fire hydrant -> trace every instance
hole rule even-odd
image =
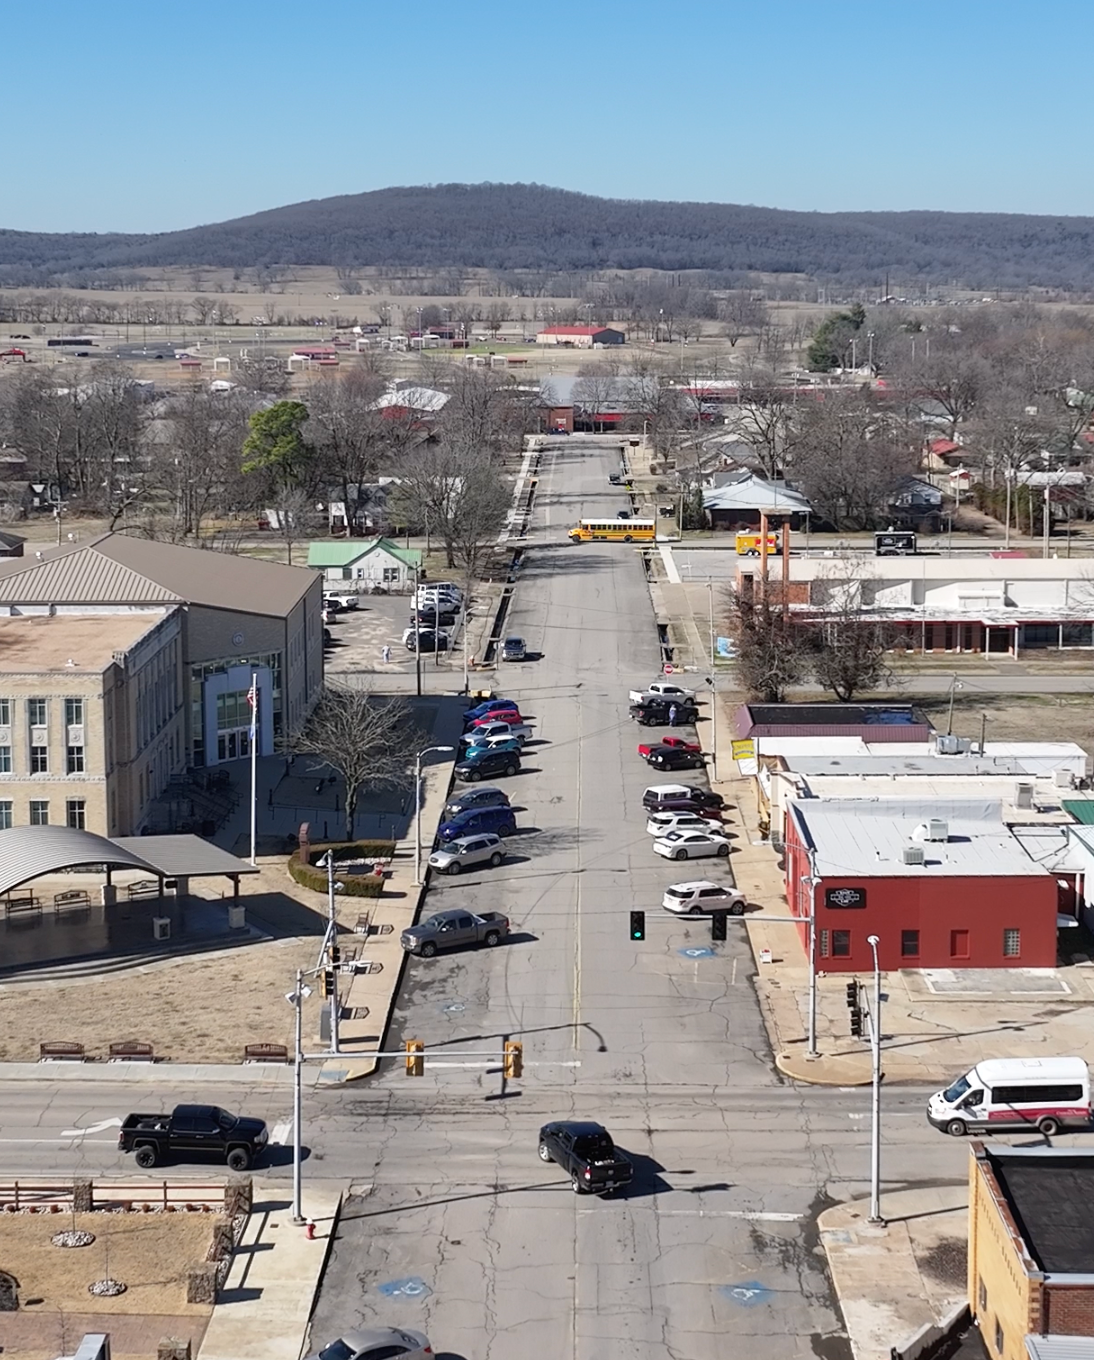
[[[306,1220],[305,1229],[306,1239],[310,1241],[315,1240],[316,1234],[314,1221],[309,1218]]]

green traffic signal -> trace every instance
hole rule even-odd
[[[645,938],[645,912],[640,910],[636,910],[630,912],[630,937],[632,941],[643,941]]]

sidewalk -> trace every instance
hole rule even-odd
[[[316,1224],[315,1240],[308,1241],[304,1228],[291,1222],[291,1197],[286,1195],[284,1184],[255,1179],[253,1207],[198,1352],[197,1360],[297,1360],[302,1352],[315,1297],[335,1233],[345,1185],[340,1182],[317,1180],[305,1175],[301,1198],[303,1215]]]
[[[870,1226],[868,1199],[840,1205],[823,1212],[818,1219],[819,1231],[855,1360],[889,1360],[891,1347],[904,1345],[919,1329],[941,1322],[967,1301],[966,1269],[968,1226],[967,1189],[964,1185],[895,1192],[881,1196],[884,1225]]]

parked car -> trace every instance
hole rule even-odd
[[[491,833],[461,836],[448,842],[430,855],[428,863],[434,869],[452,875],[459,874],[463,869],[480,864],[488,864],[496,868],[506,858],[499,835]]]
[[[511,720],[515,715],[507,714],[503,717],[490,717],[476,720],[472,725],[469,735],[476,734],[483,736],[513,736],[525,742],[531,735],[531,727],[517,719]]]
[[[258,1119],[233,1115],[216,1105],[180,1104],[169,1114],[132,1113],[125,1117],[119,1130],[118,1147],[121,1152],[134,1152],[136,1165],[146,1170],[169,1157],[185,1153],[185,1159],[213,1156],[236,1172],[246,1171],[268,1142],[267,1124]]]
[[[382,1327],[349,1330],[311,1354],[306,1360],[427,1360],[432,1354],[430,1343],[423,1334],[399,1328]]]
[[[483,725],[494,722],[516,723],[518,724],[523,722],[520,711],[514,706],[495,710],[478,718],[466,720],[464,726],[465,734],[471,733],[479,729]]]
[[[643,793],[643,806],[649,809],[658,810],[665,802],[685,799],[696,807],[703,806],[718,809],[725,807],[724,798],[719,794],[697,786],[669,783],[650,786]]]
[[[710,856],[727,857],[730,852],[730,845],[727,838],[713,830],[689,830],[670,831],[653,842],[654,851],[665,858],[680,860]]]
[[[510,800],[508,795],[501,789],[491,786],[479,786],[479,787],[450,795],[442,813],[447,820],[462,811],[477,807],[498,806],[509,806]]]
[[[697,753],[702,751],[701,743],[690,741],[682,737],[671,735],[660,737],[656,743],[647,742],[639,744],[637,748],[639,755],[647,759],[653,750],[660,748],[669,748],[685,750]]]
[[[469,722],[501,709],[516,709],[520,708],[515,700],[499,697],[495,697],[481,702],[477,705],[465,711],[463,717],[465,722]]]
[[[663,909],[676,914],[700,915],[723,911],[733,915],[743,915],[746,903],[745,895],[737,889],[705,880],[697,880],[670,885],[664,892],[662,903]]]
[[[323,602],[326,607],[336,612],[341,611],[356,610],[359,606],[359,595],[355,592],[331,592],[323,594]]]
[[[719,822],[697,811],[682,810],[652,812],[647,821],[646,828],[648,834],[662,837],[673,831],[685,830],[720,831]]]
[[[703,819],[706,823],[720,826],[722,822],[722,809],[706,806],[696,803],[685,797],[674,799],[665,799],[654,808],[648,809],[651,814],[693,814]]]
[[[631,705],[629,711],[631,719],[644,726],[682,726],[694,724],[699,718],[698,706],[682,701],[666,701],[662,699],[650,699],[642,703]],[[675,708],[675,715],[671,712]]]
[[[514,833],[516,829],[516,817],[510,806],[495,805],[487,807],[467,809],[439,826],[438,837],[441,842],[451,841],[472,833],[490,832],[503,837]]]
[[[501,649],[501,660],[505,662],[517,662],[525,660],[527,653],[525,641],[522,637],[513,636],[505,639]]]
[[[519,754],[522,748],[522,744],[518,738],[504,735],[483,735],[472,733],[459,738],[459,754],[463,756],[474,750],[480,750],[511,751]]]
[[[634,1169],[630,1160],[616,1148],[611,1137],[602,1125],[589,1121],[564,1121],[545,1124],[539,1131],[538,1155],[543,1162],[555,1162],[570,1178],[573,1192],[603,1195],[626,1185],[633,1179]]]
[[[411,624],[417,623],[423,625],[441,627],[450,627],[454,625],[458,616],[458,612],[447,607],[441,607],[435,610],[431,607],[425,606],[419,606],[411,619]]]
[[[658,747],[647,758],[648,764],[655,769],[668,771],[695,768],[702,768],[706,765],[702,754],[669,747]]]
[[[400,939],[404,951],[431,958],[441,949],[481,943],[490,947],[497,946],[509,933],[509,919],[493,911],[478,916],[462,908],[437,913],[416,925],[402,932]]]
[[[610,473],[608,477],[609,483],[610,485],[617,486],[621,485],[623,479],[620,473]]]
[[[475,782],[487,777],[495,777],[499,775],[514,776],[521,768],[521,758],[517,752],[506,750],[492,750],[488,748],[474,747],[455,765],[455,776],[463,782]]]
[[[644,690],[630,690],[629,695],[629,701],[633,704],[643,703],[652,698],[660,698],[670,702],[694,702],[696,697],[695,691],[684,687],[672,681],[655,680]]]
[[[449,647],[449,636],[443,632],[435,632],[429,629],[419,628],[417,632],[417,645],[415,641],[415,631],[409,628],[404,636],[404,642],[407,650],[413,653],[417,650],[423,653],[430,653],[447,651]]]

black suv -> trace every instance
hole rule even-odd
[[[702,753],[692,752],[682,748],[664,747],[653,750],[647,759],[649,766],[658,770],[679,770],[697,768],[702,768],[706,765]]]
[[[463,782],[475,782],[487,777],[495,777],[499,775],[515,775],[521,768],[520,754],[515,751],[487,749],[481,756],[462,759],[455,767],[455,775]]]
[[[696,786],[679,785],[679,791],[668,794],[659,793],[658,789],[667,786],[656,786],[646,790],[643,796],[643,806],[649,810],[661,811],[666,810],[669,803],[686,803],[694,807],[721,809],[725,807],[725,801],[722,795]]]
[[[492,786],[484,786],[451,795],[445,804],[443,818],[447,820],[461,812],[476,808],[496,806],[508,806],[510,802],[509,796],[502,790]]]

